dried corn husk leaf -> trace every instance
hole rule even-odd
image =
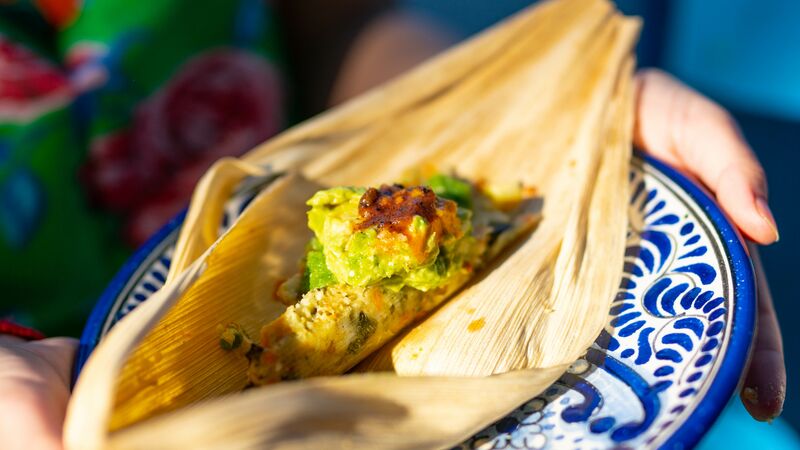
[[[278,283],[297,271],[297,260],[311,234],[305,225],[304,201],[321,187],[290,175],[277,180],[253,199],[247,214],[242,214],[228,231],[196,261],[155,294],[140,308],[119,322],[105,340],[90,369],[83,372],[76,387],[75,398],[80,398],[85,385],[89,392],[101,385],[121,386],[99,401],[90,393],[92,408],[113,401],[114,417],[110,416],[113,407],[102,408],[96,413],[69,413],[68,439],[75,439],[75,448],[103,448],[86,442],[104,442],[107,428],[121,427],[141,418],[204,398],[243,390],[247,382],[245,361],[220,347],[217,325],[235,321],[255,337],[264,320],[272,320],[282,313],[286,306],[263,294],[274,292]],[[145,334],[149,345],[138,346]],[[70,411],[78,407],[78,401],[70,403]],[[108,424],[98,428],[97,419]],[[180,307],[173,307],[179,298]]]
[[[179,237],[181,244],[178,250],[174,253],[167,278],[171,280],[184,270],[218,239],[219,221],[223,214],[223,209],[225,202],[234,192],[234,188],[238,185],[247,177],[268,178],[273,172],[267,168],[243,163],[237,159],[225,157],[214,164],[199,182],[193,194],[194,204],[202,204],[204,207],[195,207],[188,210]]]
[[[93,354],[76,387],[66,426],[68,448],[143,448],[157,443],[162,448],[300,447],[425,448],[450,446],[544,389],[588,347],[601,330],[623,264],[632,102],[630,52],[639,26],[636,21],[619,16],[604,0],[562,0],[543,3],[388,85],[282,134],[237,162],[223,162],[206,176],[197,191],[176,251],[180,257],[167,285],[143,306],[121,321]],[[236,320],[251,332],[281,311],[269,298],[277,279],[293,270],[308,237],[301,203],[318,184],[374,184],[396,179],[408,168],[428,163],[488,182],[519,180],[536,186],[544,199],[544,217],[536,232],[440,310],[364,364],[359,369],[392,368],[402,374],[364,374],[308,380],[251,390],[210,401],[201,401],[238,391],[244,383],[244,363],[216,348],[215,324]],[[245,176],[267,177],[282,170],[298,170],[314,183],[293,175],[277,180],[258,196],[229,231],[212,244],[223,200]]]
[[[486,424],[501,418],[512,409],[530,399],[531,393],[540,391],[565,371],[566,365],[544,369],[517,371],[487,378],[469,377],[399,377],[389,374],[364,374],[312,379],[299,383],[285,383],[235,396],[218,399],[120,431],[113,436],[110,448],[121,450],[150,448],[158,435],[158,449],[230,449],[235,448],[308,449],[362,448],[369,449],[392,448],[403,449],[426,448],[448,448],[481,430]]]
[[[402,375],[489,375],[528,367],[547,367],[577,359],[594,340],[605,323],[607,310],[619,277],[619,268],[623,265],[626,217],[611,212],[628,204],[627,175],[632,122],[630,103],[632,97],[629,77],[621,76],[613,97],[604,101],[599,130],[589,130],[588,139],[606,150],[592,155],[596,160],[588,160],[589,153],[554,184],[557,195],[545,195],[545,219],[531,238],[520,245],[509,257],[490,269],[480,283],[475,283],[423,322],[361,364],[359,371],[393,370]],[[577,133],[576,145],[588,145],[580,141],[588,137]],[[630,72],[632,63],[629,59],[622,73]]]

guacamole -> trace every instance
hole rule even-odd
[[[308,244],[300,270],[277,287],[274,299],[287,305],[283,314],[261,327],[258,341],[251,340],[240,325],[230,324],[221,330],[220,345],[225,350],[238,352],[249,360],[248,377],[254,386],[315,376],[340,374],[349,370],[412,323],[427,314],[464,286],[475,273],[517,237],[534,227],[536,217],[521,207],[508,214],[498,209],[494,197],[486,194],[484,183],[474,184],[446,175],[423,176],[421,172],[408,174],[413,186],[383,185],[377,188],[337,187],[317,192],[309,201],[308,224],[314,235]],[[513,198],[514,189],[500,190],[504,203],[521,205],[521,199]]]
[[[483,246],[471,234],[471,185],[452,177],[437,175],[431,187],[424,186],[406,187],[399,185],[384,185],[377,189],[373,188],[337,187],[317,192],[307,203],[311,208],[308,214],[308,223],[315,236],[308,245],[300,293],[331,285],[370,286],[379,284],[396,292],[407,286],[424,292],[444,285],[455,275],[477,264]]]

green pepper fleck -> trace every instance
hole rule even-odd
[[[358,315],[357,319],[355,320],[356,332],[356,337],[349,345],[347,349],[348,353],[353,354],[357,353],[364,345],[371,336],[377,330],[376,322],[362,311]]]

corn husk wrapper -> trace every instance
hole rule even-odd
[[[623,265],[633,100],[631,52],[639,22],[621,16],[604,0],[546,1],[388,84],[282,134],[240,159],[221,160],[199,184],[178,243],[166,286],[116,325],[90,358],[76,385],[65,426],[65,441],[69,449],[135,448],[444,448],[458,443],[543,390],[589,347],[603,327]],[[323,185],[373,185],[398,179],[407,169],[431,164],[466,177],[498,184],[518,181],[536,186],[544,202],[540,226],[440,309],[358,365],[359,374],[311,379],[242,391],[246,383],[246,361],[219,348],[217,325],[237,321],[254,337],[261,325],[280,315],[284,307],[270,299],[277,284],[295,271],[309,236],[305,223],[305,200]],[[223,201],[244,181],[266,184],[231,228],[217,239]]]

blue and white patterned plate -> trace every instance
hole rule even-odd
[[[609,325],[586,355],[539,397],[534,398],[458,447],[462,449],[523,449],[559,448],[582,449],[657,447],[684,448],[693,446],[711,425],[734,392],[747,358],[754,327],[755,292],[752,268],[738,234],[704,192],[674,170],[650,158],[636,156],[630,178],[632,190],[625,272],[609,315]],[[83,334],[77,362],[76,374],[100,339],[119,320],[163,285],[183,214],[171,221],[132,257],[113,280],[91,314]],[[237,216],[250,200],[244,194],[229,200],[223,226]]]

